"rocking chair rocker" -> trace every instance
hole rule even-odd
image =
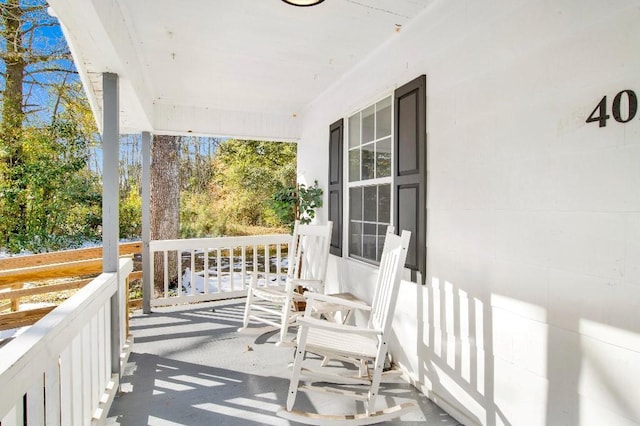
[[[288,250],[288,265],[287,276],[285,285],[273,286],[258,286],[258,274],[253,275],[248,291],[244,315],[243,326],[238,331],[242,332],[247,330],[251,320],[281,329],[277,345],[294,345],[286,340],[289,328],[304,311],[305,297],[301,294],[305,291],[324,293],[326,270],[332,227],[332,221],[325,225],[303,225],[296,221],[291,243]]]
[[[403,231],[401,237],[387,232],[372,306],[319,294],[310,294],[307,299],[306,314],[298,319],[297,347],[286,407],[278,412],[278,416],[297,422],[319,425],[325,424],[358,425],[377,423],[401,416],[418,407],[415,402],[404,403],[379,411],[374,411],[376,398],[383,373],[384,362],[387,354],[393,316],[410,237],[410,231]],[[292,410],[299,390],[307,392],[313,391],[334,394],[364,402],[365,413],[340,416],[306,412]],[[312,317],[313,305],[316,301],[341,305],[348,309],[357,309],[369,311],[369,322],[365,328],[343,324],[338,324]],[[303,368],[303,364],[309,364],[305,358],[306,353],[318,354],[325,359],[347,360],[355,363],[359,362],[368,366],[366,374],[336,374],[324,363],[317,369]],[[360,391],[342,389],[340,385],[356,386],[360,385],[364,388]],[[301,376],[306,376],[315,383],[300,384]],[[369,362],[373,363],[370,370]]]

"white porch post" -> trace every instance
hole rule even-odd
[[[103,272],[113,273],[118,271],[119,209],[119,175],[118,168],[119,146],[119,108],[118,75],[113,73],[103,73],[103,188],[102,204],[103,262]],[[119,296],[120,288],[111,298],[111,373],[120,375],[120,323]]]
[[[152,278],[150,275],[150,262],[152,261],[149,250],[150,232],[150,186],[151,144],[151,134],[148,132],[142,132],[142,180],[141,184],[142,188],[142,241],[143,245],[142,252],[143,284],[143,314],[150,314],[151,310],[150,301],[153,289],[152,286]]]

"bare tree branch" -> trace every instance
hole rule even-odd
[[[42,82],[35,80],[25,80],[24,83],[41,87],[56,87],[56,83],[52,83]]]
[[[35,24],[27,29],[23,30],[23,35],[26,35],[33,32],[37,29],[39,29],[47,27],[57,27],[60,25],[56,22],[50,22],[48,23],[39,24],[35,25]]]
[[[31,70],[25,70],[25,75],[30,76],[43,73],[67,73],[77,75],[78,73],[76,70],[64,68],[52,67],[48,67],[46,68]]]

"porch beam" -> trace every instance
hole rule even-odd
[[[208,135],[225,136],[253,140],[281,141],[290,142],[299,140],[301,136],[301,128],[302,118],[291,114],[268,111],[257,112],[198,106],[182,106],[163,103],[159,101],[153,105],[154,117],[154,124],[153,128],[157,134],[177,135]]]
[[[103,260],[103,273],[118,273],[119,209],[119,172],[118,168],[119,148],[119,79],[117,74],[111,73],[102,73],[103,91],[103,183],[102,206]],[[120,375],[120,326],[119,322],[120,314],[119,304],[120,296],[120,289],[119,287],[111,298],[111,373]]]
[[[142,215],[142,244],[143,242],[142,253],[143,287],[143,314],[151,314],[151,306],[152,278],[150,275],[150,264],[151,260],[149,247],[150,235],[150,181],[151,149],[151,134],[148,132],[142,132],[142,179],[141,183],[142,197],[141,203]]]

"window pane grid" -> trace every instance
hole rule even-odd
[[[387,229],[391,218],[391,206],[392,128],[392,97],[387,97],[349,117],[348,167],[349,171],[348,190],[349,204],[349,256],[369,262],[379,262]]]
[[[359,257],[372,261],[379,261],[381,254],[387,227],[390,223],[390,184],[384,184],[351,188],[349,192],[350,202],[350,216],[349,227],[350,231],[349,254],[354,257]]]
[[[367,181],[375,178],[390,177],[391,173],[391,138],[387,136],[355,147],[349,148],[349,182]],[[372,170],[367,174],[363,173],[364,165],[370,163]]]
[[[391,96],[380,101],[349,117],[349,141],[348,145],[349,171],[349,182],[365,181],[382,177],[390,177],[391,159]]]

